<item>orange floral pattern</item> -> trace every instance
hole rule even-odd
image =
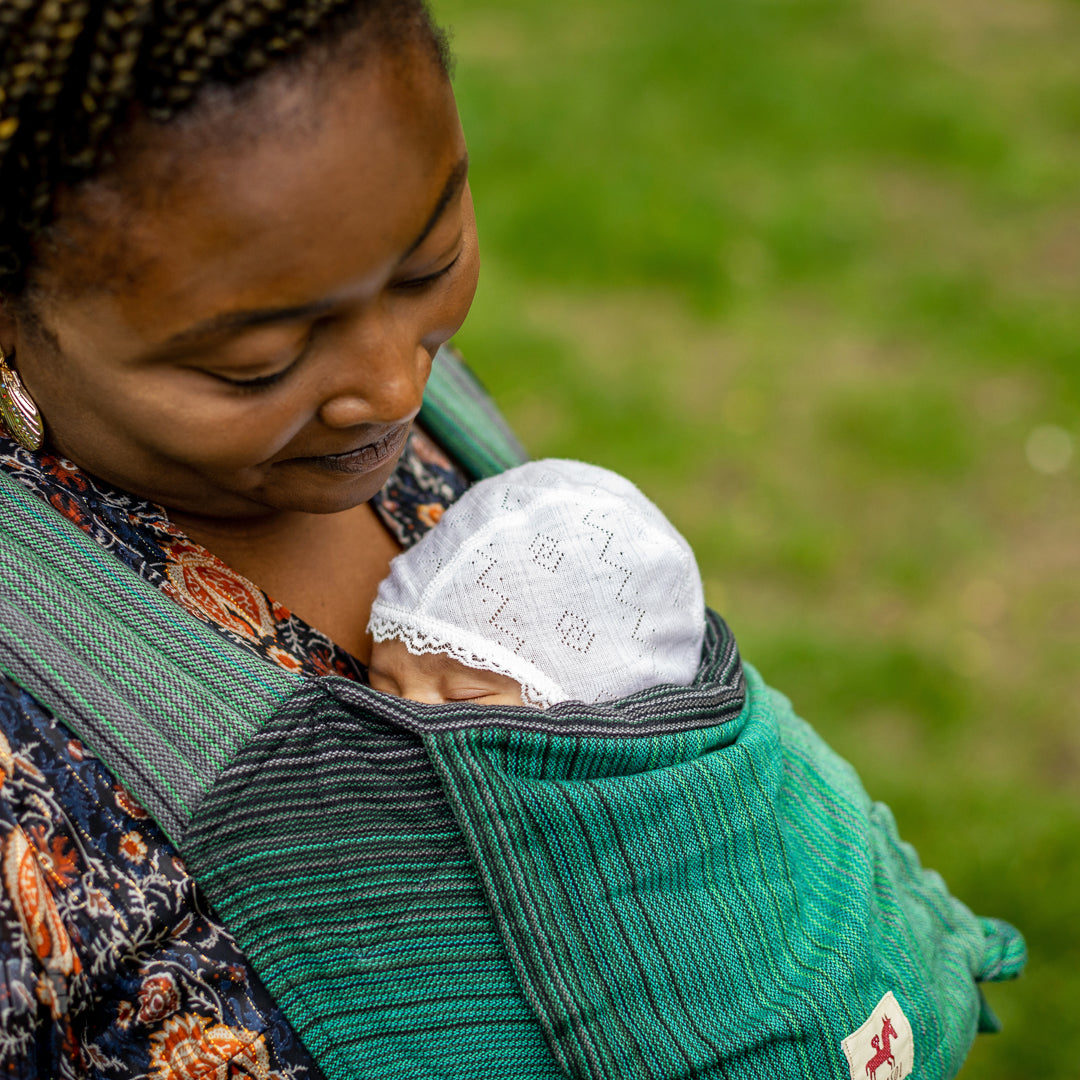
[[[420,504],[416,509],[417,515],[421,522],[430,528],[434,527],[442,518],[445,508],[439,503]]]
[[[180,1007],[180,997],[175,979],[171,972],[145,977],[139,991],[137,1020],[142,1023],[150,1023],[169,1017]]]
[[[254,585],[204,548],[183,537],[171,537],[163,540],[161,547],[166,557],[166,573],[174,589],[174,597],[192,613],[205,617],[222,627],[254,641],[259,641],[274,635],[276,623],[265,595]]]
[[[130,863],[139,864],[145,860],[147,853],[147,847],[140,834],[134,830],[122,835],[119,846],[119,850]]]
[[[65,835],[49,835],[46,827],[42,824],[33,824],[28,831],[40,856],[42,869],[46,872],[64,889],[77,878],[77,861],[71,839]]]
[[[188,1013],[170,1018],[151,1038],[151,1076],[157,1080],[230,1080],[235,1077],[256,1077],[262,1080],[285,1080],[280,1072],[270,1071],[264,1039],[247,1030],[209,1022],[207,1018]]]
[[[8,739],[4,734],[0,731],[0,783],[15,777],[17,768],[35,779],[41,779],[42,775],[28,758],[24,756],[16,756]]]
[[[9,833],[4,844],[3,873],[7,894],[12,901],[27,938],[39,960],[50,973],[61,976],[70,976],[81,970],[81,964],[59,915],[55,901],[42,873],[38,849],[29,841],[23,829],[15,829]]]
[[[30,699],[0,679],[0,726],[3,797],[0,801],[0,1076],[21,1080],[34,1078],[134,1080],[152,1075],[249,1077],[313,1080],[319,1073],[225,930],[210,918],[196,886],[156,826],[101,765]],[[182,1014],[199,1017],[198,1039],[171,1043],[165,1035],[191,1026],[170,1023]],[[59,793],[77,792],[75,806],[63,806]],[[93,1015],[92,1025],[72,1019]],[[151,1047],[159,1054],[151,1071]]]
[[[121,784],[114,785],[116,803],[125,814],[137,820],[144,820],[148,819],[148,814],[129,792]],[[82,760],[81,754],[78,760]]]

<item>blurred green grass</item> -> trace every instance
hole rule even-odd
[[[661,6],[639,0],[436,0],[436,14],[454,30],[459,101],[470,144],[484,264],[478,302],[458,340],[535,455],[579,456],[625,472],[663,506],[696,547],[710,602],[730,620],[745,653],[861,772],[870,791],[893,805],[903,833],[974,909],[1014,921],[1028,936],[1031,964],[1022,982],[988,990],[1006,1031],[979,1040],[962,1077],[983,1080],[1076,1077],[1080,1058],[1080,946],[1075,925],[1080,889],[1080,464],[1037,472],[1026,449],[1033,432],[1050,424],[1080,439],[1080,7],[1075,0],[669,0]]]

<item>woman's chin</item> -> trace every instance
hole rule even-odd
[[[316,514],[331,514],[347,510],[369,501],[380,491],[392,474],[397,463],[397,458],[376,469],[354,472],[322,467],[315,459],[284,463],[273,470],[270,481],[264,488],[253,494],[252,500],[270,510]]]
[[[393,464],[375,473],[356,475],[337,473],[321,476],[317,470],[302,469],[274,470],[257,486],[230,489],[209,484],[199,493],[186,484],[183,492],[133,491],[164,507],[171,520],[182,527],[200,522],[217,530],[228,529],[230,521],[246,529],[259,520],[267,521],[281,514],[302,514],[325,515],[347,511],[367,502],[379,492],[393,471]]]

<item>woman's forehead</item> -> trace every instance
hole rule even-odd
[[[368,273],[377,277],[421,232],[447,181],[464,156],[465,146],[449,83],[427,49],[413,48],[396,57],[373,56],[360,68],[344,66],[300,82],[273,84],[217,115],[208,107],[175,128],[149,126],[144,143],[113,175],[86,185],[61,203],[51,250],[43,259],[45,282],[53,270],[58,294],[109,294],[127,306],[126,319],[163,329],[179,307],[206,318],[225,301],[240,306],[301,304]]]
[[[140,5],[135,19],[129,0],[58,3],[54,0],[3,1],[0,22],[0,53],[11,61],[0,67],[0,184],[10,213],[0,218],[0,291],[15,298],[25,289],[42,251],[49,250],[47,231],[63,188],[111,170],[134,134],[136,144],[146,135],[137,121],[147,119],[175,130],[209,101],[220,120],[222,104],[242,104],[269,79],[303,80],[336,64],[362,65],[373,52],[401,52],[403,45],[421,45],[431,61],[445,74],[449,66],[448,44],[420,0],[212,0]]]

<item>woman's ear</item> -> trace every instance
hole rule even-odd
[[[59,343],[54,335],[42,321],[34,301],[27,296],[12,297],[0,294],[0,345],[8,357],[22,353],[25,362],[31,355],[59,353]]]

